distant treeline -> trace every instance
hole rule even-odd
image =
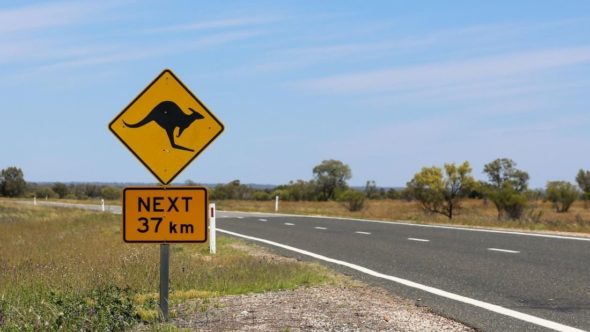
[[[465,198],[485,199],[493,202],[497,209],[499,218],[519,219],[529,200],[547,200],[552,202],[558,212],[567,212],[572,203],[577,199],[590,200],[590,171],[580,169],[576,177],[577,186],[565,181],[549,181],[544,190],[530,190],[528,186],[529,176],[527,172],[516,168],[516,163],[510,159],[500,158],[485,165],[483,172],[487,175],[489,181],[476,181],[471,175],[472,170],[467,160],[459,165],[452,163],[446,164],[442,167],[424,167],[401,189],[381,188],[372,180],[366,181],[365,187],[359,190],[349,187],[347,182],[353,176],[350,167],[339,160],[324,160],[312,169],[313,177],[309,180],[297,180],[271,188],[262,189],[242,184],[237,180],[209,187],[210,200],[255,200],[262,201],[271,200],[278,196],[284,201],[325,201],[334,200],[343,202],[351,211],[363,209],[365,199],[377,200],[390,199],[416,200],[424,210],[434,213],[439,213],[451,218],[460,208],[460,201]],[[116,200],[121,198],[122,186],[87,183],[26,183],[22,170],[16,167],[8,167],[0,172],[0,195],[10,197],[24,197],[78,199],[101,199]],[[194,181],[188,180],[184,185],[198,185]]]
[[[51,184],[45,184],[29,183],[27,186],[27,196],[35,196],[38,198],[46,198],[77,199],[83,200],[86,199],[99,199],[116,200],[121,198],[122,190],[122,186],[85,183],[65,183],[58,182]]]

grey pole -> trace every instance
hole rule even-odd
[[[169,317],[169,312],[168,308],[169,300],[169,244],[165,243],[160,245],[160,307],[163,317],[164,321],[168,321]]]

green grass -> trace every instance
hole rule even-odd
[[[159,318],[157,309],[159,277],[159,244],[127,244],[122,241],[120,230],[120,216],[104,213],[96,213],[82,210],[27,206],[0,200],[0,320],[0,330],[54,330],[61,327],[67,330],[116,330],[126,328],[141,321],[157,322]],[[218,255],[209,255],[207,244],[171,244],[170,272],[172,305],[193,298],[206,298],[229,294],[237,294],[285,289],[334,281],[336,277],[326,269],[314,264],[306,264],[285,260],[271,260],[242,251],[234,239],[218,237]],[[121,321],[125,324],[114,325],[113,321]],[[153,325],[156,330],[166,326]]]

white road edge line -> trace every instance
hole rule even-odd
[[[584,332],[583,330],[534,316],[509,309],[496,305],[467,297],[456,294],[401,278],[380,273],[361,266],[343,261],[330,258],[325,256],[279,243],[259,238],[249,236],[217,228],[217,231],[223,233],[253,241],[264,243],[311,257],[331,263],[347,267],[372,276],[384,279],[440,296],[488,310],[497,313],[554,330],[566,332]]]
[[[520,251],[511,250],[495,248],[487,248],[487,250],[492,251],[502,252],[507,253],[520,253]]]
[[[294,224],[292,223],[284,223],[285,225],[290,226],[294,226]]]
[[[318,227],[314,227],[315,229],[322,230],[327,230],[327,228],[326,227],[322,227],[316,226]]]
[[[248,214],[259,215],[282,216],[304,218],[329,219],[351,221],[371,222],[374,223],[388,224],[393,226],[398,225],[421,227],[432,228],[436,228],[454,230],[492,233],[514,235],[528,236],[549,238],[584,241],[590,241],[590,237],[585,237],[567,236],[547,234],[527,232],[511,231],[477,228],[470,228],[458,226],[431,224],[420,224],[401,221],[385,221],[365,219],[339,217],[321,216],[300,215],[292,214],[271,213],[236,211],[227,211],[230,212]]]
[[[431,241],[427,239],[413,238],[406,238],[411,241],[425,242],[429,242]]]
[[[245,217],[239,217],[241,216],[237,217],[237,219],[243,219]]]
[[[264,222],[269,221],[266,219],[260,218],[259,221],[263,221]]]
[[[354,233],[366,235],[371,235],[371,233],[369,232],[357,231]]]

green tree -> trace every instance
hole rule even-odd
[[[55,198],[60,197],[50,188],[52,187],[44,186],[40,186],[34,189],[34,195],[38,198]]]
[[[101,188],[101,194],[102,198],[109,200],[113,200],[120,199],[121,195],[121,189],[110,186],[105,186]]]
[[[262,190],[258,190],[253,192],[252,198],[257,201],[266,201],[271,199],[271,194],[267,192]]]
[[[586,170],[580,169],[576,177],[576,181],[581,190],[583,191],[584,195],[584,200],[589,201],[590,199],[590,170]]]
[[[349,189],[339,194],[338,200],[344,203],[348,210],[352,212],[359,211],[363,209],[366,196],[365,194],[359,191],[353,189]]]
[[[499,189],[503,188],[506,183],[517,192],[523,192],[527,189],[529,177],[528,173],[516,168],[517,164],[513,160],[506,158],[499,158],[489,163],[484,166],[484,171],[488,176],[490,184]]]
[[[67,196],[69,192],[68,186],[63,183],[59,182],[57,182],[52,186],[52,190],[56,193],[58,194],[59,198],[63,198]]]
[[[415,174],[414,178],[407,184],[407,188],[412,192],[412,196],[420,202],[424,210],[435,213],[443,214],[451,219],[459,208],[461,199],[468,195],[471,189],[476,183],[474,179],[470,174],[472,170],[468,162],[466,161],[457,167],[454,163],[444,165],[444,176],[442,168],[436,167],[424,167],[419,173]]]
[[[212,199],[229,199],[246,200],[251,199],[253,194],[254,190],[246,185],[240,183],[240,180],[236,179],[226,184],[220,184],[216,186],[212,192]]]
[[[21,196],[25,193],[26,187],[26,183],[23,172],[20,168],[14,167],[9,167],[0,171],[0,194],[4,196],[11,197],[17,197]]]
[[[275,195],[279,195],[281,198],[281,200],[300,201],[317,201],[317,187],[314,181],[295,180],[297,181],[291,181],[286,185],[282,185],[275,188]]]
[[[564,181],[551,181],[547,183],[546,194],[547,200],[551,201],[553,205],[557,212],[563,213],[568,211],[570,207],[573,203],[579,196],[579,192],[577,188],[572,184],[568,182]]]
[[[366,182],[365,189],[365,194],[368,199],[380,199],[381,197],[381,193],[374,180],[369,180]]]
[[[399,199],[401,196],[400,192],[393,188],[389,188],[386,193],[386,197],[389,199]]]
[[[489,163],[484,166],[484,173],[488,175],[489,182],[487,186],[487,192],[486,196],[493,202],[498,212],[498,220],[507,215],[512,219],[519,219],[521,216],[527,203],[527,199],[523,192],[527,191],[529,176],[527,172],[517,169],[516,164],[513,160],[505,158],[500,158]]]
[[[319,193],[319,199],[323,201],[334,199],[337,191],[344,191],[347,187],[346,181],[352,177],[350,167],[338,160],[325,160],[313,168],[314,177]]]

